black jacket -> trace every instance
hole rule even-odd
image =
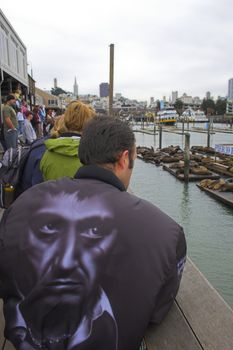
[[[74,274],[80,270],[78,277],[81,281],[77,290],[77,295],[82,295],[87,292],[83,286],[88,281],[94,281],[92,287],[97,285],[95,295],[98,307],[90,307],[86,316],[93,325],[83,342],[67,340],[65,335],[61,334],[57,347],[52,337],[53,349],[82,349],[95,350],[99,338],[102,349],[105,338],[108,350],[136,350],[139,346],[149,322],[160,323],[170,308],[178,290],[185,261],[186,251],[186,243],[182,227],[152,204],[126,192],[124,186],[112,172],[96,166],[87,166],[79,169],[75,179],[64,178],[56,181],[48,181],[33,187],[23,193],[5,213],[0,226],[0,295],[4,300],[4,311],[6,322],[6,336],[18,346],[14,339],[18,329],[23,329],[27,335],[21,342],[29,342],[34,349],[42,347],[29,334],[33,320],[41,320],[41,336],[43,340],[43,332],[50,311],[55,329],[60,321],[69,323],[76,315],[72,310],[79,310],[80,299],[77,299],[77,309],[74,300],[73,308],[63,308],[63,299],[68,284],[76,284]],[[54,279],[55,271],[51,275],[51,270],[55,269],[61,259],[64,263],[55,277],[61,284],[68,277],[68,281],[64,289],[59,288],[54,293],[56,301],[58,290],[60,297],[58,304],[49,299],[50,303],[40,308],[36,304],[41,297],[47,298],[48,292],[56,290],[53,284],[50,290],[48,281],[42,285],[37,277],[37,283],[30,282],[34,279],[33,273],[40,276],[40,280],[46,281],[47,275]],[[66,266],[68,261],[60,257],[65,252],[78,264],[73,272]],[[63,215],[73,222],[69,232],[69,221],[63,221]],[[82,309],[89,303],[86,293]],[[104,290],[105,299],[100,297],[98,290]],[[37,270],[31,267],[35,262],[39,265]],[[67,244],[66,236],[73,237]],[[48,215],[40,216],[45,210]],[[51,216],[52,206],[56,207]],[[38,204],[43,210],[37,210]],[[63,242],[56,246],[58,240]],[[44,264],[45,268],[41,268],[40,264]],[[57,218],[57,212],[62,218]],[[103,318],[104,313],[109,317]],[[67,330],[71,326],[67,323]]]

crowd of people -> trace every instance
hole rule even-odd
[[[26,145],[30,145],[34,141],[39,138],[41,138],[49,134],[54,125],[56,114],[54,110],[50,109],[46,110],[44,105],[35,105],[31,108],[23,98],[21,98],[20,91],[17,91],[6,96],[4,104],[2,108],[2,127],[0,140],[3,148],[5,150],[12,147],[17,148],[19,140]]]
[[[0,298],[4,299],[5,337],[12,342],[16,349],[25,350],[31,349],[66,350],[128,350],[145,349],[141,343],[149,323],[159,324],[171,308],[179,288],[186,257],[186,242],[183,230],[176,222],[152,204],[129,193],[128,189],[137,154],[135,135],[128,124],[116,118],[98,117],[90,106],[76,100],[68,105],[65,113],[44,127],[44,119],[39,115],[40,107],[23,113],[23,127],[30,135],[30,141],[34,146],[26,163],[22,176],[24,191],[4,213],[0,226]],[[16,114],[12,112],[14,100],[10,94],[7,99],[4,111],[4,130],[6,145],[18,146],[13,136],[17,137],[19,125]],[[40,117],[32,125],[35,114]],[[34,141],[35,136],[40,139]]]

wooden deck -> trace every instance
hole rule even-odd
[[[203,187],[198,184],[197,183],[197,187],[201,189],[201,190],[205,192],[217,200],[222,202],[227,205],[233,208],[233,192],[222,192],[218,190],[213,190],[206,188]]]
[[[199,181],[205,179],[213,179],[211,180],[219,179],[220,177],[218,174],[212,173],[208,175],[203,175],[191,174],[190,172],[189,177],[189,181]],[[184,181],[184,174],[181,174],[177,175],[176,172],[177,169],[172,169],[167,165],[163,165],[163,169],[167,171],[181,181]]]
[[[225,303],[221,297],[189,259],[186,264],[179,292],[175,303],[165,319],[159,327],[151,326],[149,327],[146,334],[146,342],[149,350],[233,350],[233,310]]]
[[[179,292],[172,308],[162,323],[157,327],[153,325],[149,326],[145,336],[148,350],[233,350],[233,311],[224,301],[189,259],[186,264]],[[4,321],[2,313],[2,303],[0,300],[0,347],[4,341],[3,333],[4,325]],[[4,350],[14,350],[14,347],[7,341]]]

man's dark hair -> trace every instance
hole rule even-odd
[[[135,138],[134,134],[132,130],[127,123],[120,120],[120,119],[108,117],[96,117],[89,121],[86,125],[83,130],[78,153],[81,162],[85,165],[96,164],[98,165],[110,163],[114,164],[118,160],[120,155],[122,151],[129,150],[129,159],[130,163],[128,167],[133,168],[133,154],[135,143]]]
[[[6,97],[6,102],[7,102],[11,100],[15,100],[16,99],[14,95],[11,94]]]

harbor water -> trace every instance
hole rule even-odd
[[[131,189],[137,195],[153,203],[183,226],[186,236],[188,247],[188,255],[200,270],[228,304],[233,308],[233,209],[215,200],[199,189],[194,181],[187,184],[181,182],[160,167],[145,162],[137,158],[131,182]],[[135,133],[137,146],[144,146],[158,148],[159,144],[159,136],[146,134],[137,132]],[[170,145],[179,145],[184,149],[184,136],[171,133],[163,132],[162,139],[162,147],[166,147]],[[213,148],[215,144],[222,143],[233,143],[233,134],[216,133],[212,135],[210,141]],[[207,146],[207,134],[190,132],[190,144]]]

